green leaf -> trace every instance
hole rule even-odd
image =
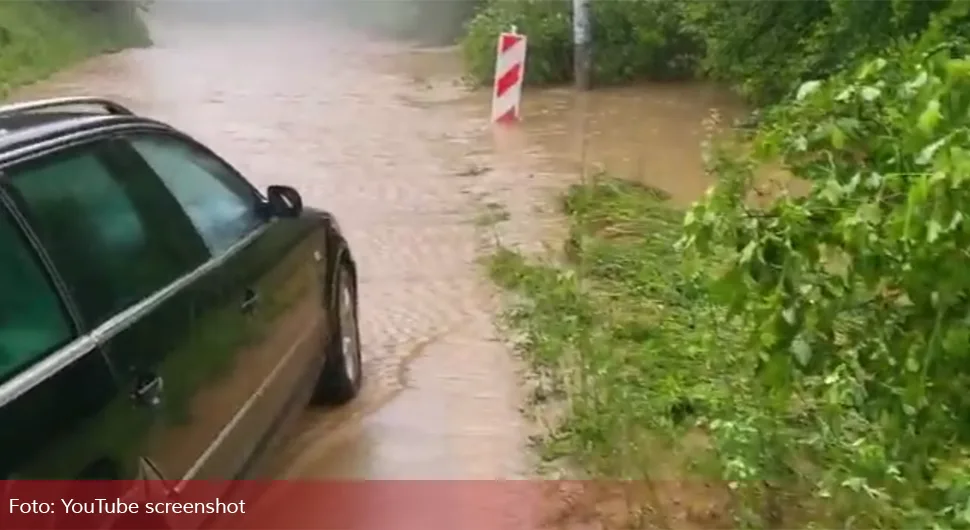
[[[919,362],[913,357],[908,357],[906,361],[906,368],[910,373],[915,373],[919,371]]]
[[[919,165],[928,165],[933,159],[940,148],[946,143],[947,139],[943,138],[936,141],[923,148],[916,157],[915,162]]]
[[[961,211],[957,211],[954,215],[947,229],[948,231],[952,231],[959,227],[963,220],[963,215]]]
[[[797,91],[796,100],[801,101],[819,89],[821,85],[821,81],[817,80],[811,80],[803,83],[799,87]]]
[[[905,88],[912,91],[916,90],[923,87],[928,81],[928,76],[925,70],[921,70],[916,78],[906,83]]]
[[[744,264],[750,262],[757,248],[757,243],[753,240],[748,242],[742,250],[739,259],[739,263]]]
[[[846,137],[844,132],[840,128],[836,126],[832,126],[831,129],[830,136],[833,147],[840,150],[844,148]]]
[[[829,178],[820,192],[820,197],[824,199],[831,204],[835,204],[839,202],[844,193],[844,188],[835,178]]]
[[[882,217],[882,213],[878,205],[873,203],[865,203],[859,207],[855,214],[858,219],[866,224],[873,225],[879,223]]]
[[[812,351],[810,345],[800,336],[795,338],[791,345],[791,350],[795,358],[802,367],[807,366],[811,359],[812,355]]]
[[[955,355],[965,355],[970,347],[970,329],[964,326],[959,326],[948,330],[943,343],[943,348],[948,354]]]
[[[691,227],[695,221],[695,217],[694,208],[688,210],[684,217],[683,226],[687,228]]]
[[[937,220],[933,219],[927,223],[927,242],[933,243],[937,240],[942,229],[941,224]]]
[[[860,93],[865,100],[870,102],[878,98],[881,94],[881,90],[875,87],[868,86],[861,89]]]
[[[928,134],[933,132],[938,125],[942,118],[942,114],[940,110],[940,103],[938,99],[933,99],[927,103],[927,106],[918,118],[917,127],[924,132]]]
[[[958,78],[965,78],[970,77],[970,60],[964,59],[952,59],[947,61],[946,68],[948,74],[953,77]]]
[[[865,181],[866,186],[872,189],[878,189],[882,185],[884,178],[880,173],[874,171]]]
[[[858,74],[858,79],[865,79],[874,74],[883,70],[887,64],[886,60],[882,58],[877,58],[877,59],[870,61],[863,65]]]
[[[789,325],[793,325],[795,322],[795,311],[793,307],[789,307],[784,309],[782,313],[783,318]]]

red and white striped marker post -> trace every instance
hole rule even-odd
[[[492,123],[510,123],[520,120],[520,107],[527,46],[527,39],[525,35],[518,34],[514,25],[509,32],[504,32],[500,34],[498,41],[492,104]]]

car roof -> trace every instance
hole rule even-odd
[[[33,100],[4,105],[0,105],[0,165],[10,162],[15,152],[48,143],[75,136],[79,134],[83,136],[96,135],[98,130],[115,125],[147,125],[170,128],[165,124],[146,118],[137,116],[127,108],[109,99],[86,96]],[[98,109],[84,111],[70,109],[86,106]]]

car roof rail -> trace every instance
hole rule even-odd
[[[127,115],[135,115],[132,111],[126,107],[114,101],[105,98],[90,96],[73,96],[71,97],[66,97],[43,99],[0,105],[0,116],[5,115],[17,114],[60,107],[78,106],[82,105],[99,106],[110,114]]]

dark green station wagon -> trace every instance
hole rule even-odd
[[[303,206],[299,193],[287,186],[271,186],[262,194],[222,158],[174,127],[137,115],[113,101],[89,96],[25,102],[0,108],[0,479],[153,479],[175,491],[189,479],[233,479],[253,476],[262,455],[279,441],[282,428],[307,402],[340,404],[355,398],[362,380],[357,313],[357,280],[354,260],[332,214]]]

